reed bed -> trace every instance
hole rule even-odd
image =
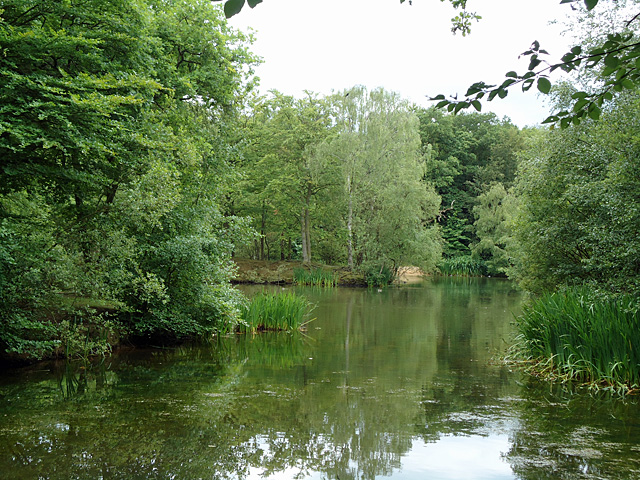
[[[330,287],[334,287],[338,285],[338,277],[335,272],[323,270],[319,268],[311,270],[307,270],[302,268],[294,269],[293,274],[293,282],[298,285],[309,286]]]
[[[313,308],[306,298],[291,292],[265,293],[257,294],[241,312],[241,322],[236,326],[236,331],[240,333],[255,333],[261,331],[292,331],[300,329],[309,322],[308,317]]]
[[[483,276],[487,274],[487,268],[484,261],[476,259],[469,255],[465,256],[459,256],[450,258],[443,261],[439,266],[439,270],[443,275],[466,276]]]
[[[630,296],[607,299],[596,298],[588,288],[575,288],[561,293],[547,294],[534,303],[524,307],[522,315],[518,319],[519,340],[518,347],[521,358],[525,358],[532,362],[532,372],[561,380],[582,382],[594,387],[612,389],[622,392],[640,392],[640,314],[638,310],[638,299]]]

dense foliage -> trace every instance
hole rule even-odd
[[[245,37],[227,28],[222,12],[205,0],[167,2],[123,0],[76,2],[7,0],[0,11],[0,159],[0,298],[0,339],[2,350],[36,356],[65,351],[87,339],[109,338],[119,334],[146,336],[159,334],[178,337],[208,333],[235,316],[237,296],[229,286],[233,242],[245,226],[238,219],[223,215],[219,207],[222,184],[234,178],[229,164],[237,156],[230,140],[239,99],[249,85],[247,75],[254,60],[247,50]]]

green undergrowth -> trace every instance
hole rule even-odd
[[[241,311],[241,321],[236,327],[237,333],[254,333],[262,331],[292,331],[301,329],[310,321],[309,316],[313,308],[309,301],[304,297],[291,292],[265,293],[257,294]]]
[[[338,277],[336,273],[318,268],[310,270],[307,270],[303,268],[297,268],[293,270],[293,282],[298,285],[307,286],[334,287],[338,285]]]
[[[607,299],[599,298],[589,289],[582,287],[561,292],[548,294],[523,308],[523,313],[517,318],[518,338],[515,354],[519,360],[528,363],[530,372],[549,379],[582,383],[598,389],[610,389],[622,393],[636,393],[640,391],[640,317],[638,299],[631,296],[625,296]]]
[[[483,276],[487,274],[487,267],[484,261],[474,258],[468,254],[464,256],[458,256],[443,260],[443,261],[438,267],[442,275],[465,276]]]

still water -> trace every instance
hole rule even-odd
[[[513,314],[519,311],[522,298],[509,282],[491,279],[444,279],[382,291],[359,289],[299,290],[317,305],[306,333],[226,337],[206,346],[124,351],[93,366],[50,364],[0,374],[0,478],[7,479],[309,479],[364,480],[388,477],[394,479],[640,479],[640,406],[638,398],[611,398],[543,384],[494,361],[511,339]]]

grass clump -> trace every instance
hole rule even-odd
[[[331,287],[337,286],[338,282],[338,277],[334,272],[323,270],[319,268],[311,270],[307,270],[303,268],[299,268],[293,270],[293,282],[298,285],[308,286]]]
[[[525,306],[517,324],[519,332],[519,356],[532,361],[532,372],[551,378],[583,382],[598,388],[607,388],[629,393],[640,389],[640,317],[637,298],[628,296],[607,299],[597,298],[590,289],[579,287],[564,292],[545,295],[532,304]]]
[[[236,329],[239,333],[254,333],[262,331],[291,331],[301,329],[309,320],[307,319],[313,308],[306,298],[291,292],[265,293],[257,294],[241,312],[241,320]]]
[[[439,266],[439,270],[443,275],[466,276],[483,276],[487,274],[487,267],[485,262],[479,259],[474,258],[468,254],[464,256],[459,256],[450,258],[443,261]]]

